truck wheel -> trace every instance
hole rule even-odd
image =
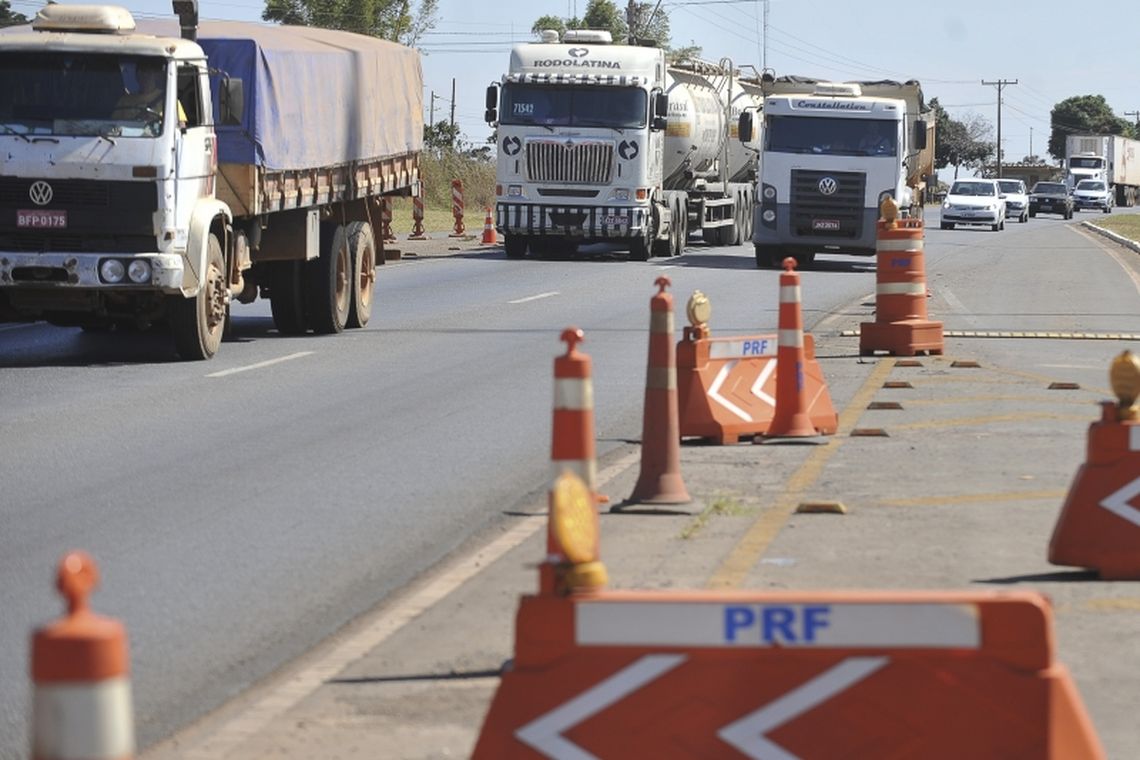
[[[206,264],[201,285],[195,298],[186,298],[177,295],[169,297],[169,313],[173,338],[177,352],[185,360],[202,360],[211,358],[216,352],[221,342],[228,311],[228,290],[225,264],[220,243],[215,235],[211,234],[208,238]]]
[[[737,225],[734,219],[732,225],[717,228],[717,245],[722,246],[732,246],[737,238]]]
[[[346,324],[347,328],[364,328],[370,319],[375,289],[376,250],[374,233],[371,225],[366,222],[355,221],[348,224],[347,230],[349,250],[351,257],[352,286],[350,307]]]
[[[632,239],[630,243],[630,250],[629,259],[637,261],[648,261],[651,253],[651,243],[645,237]]]
[[[507,259],[520,259],[525,257],[528,243],[525,237],[515,234],[509,234],[504,236],[504,248]]]
[[[321,250],[318,258],[306,263],[306,289],[309,320],[314,332],[321,334],[336,334],[343,330],[347,322],[351,300],[351,279],[352,267],[345,225],[324,224],[321,228]]]
[[[272,316],[275,327],[283,335],[298,335],[306,333],[308,327],[302,278],[303,262],[293,261],[277,261],[267,263],[271,267],[269,279],[269,292]]]
[[[780,246],[755,244],[754,246],[756,265],[759,269],[770,268],[780,268],[783,256]]]

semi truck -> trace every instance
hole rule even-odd
[[[1069,135],[1066,139],[1066,168],[1065,181],[1071,193],[1082,179],[1101,180],[1106,183],[1115,196],[1115,206],[1134,206],[1140,193],[1140,141],[1116,135]]]
[[[654,47],[614,44],[609,31],[573,30],[562,35],[544,30],[541,42],[519,44],[512,48],[508,73],[487,89],[486,119],[497,131],[496,222],[509,259],[542,252],[573,253],[581,243],[602,241],[627,247],[634,261],[682,253],[690,235],[698,232],[712,245],[733,245],[748,239],[757,150],[741,144],[735,133],[738,114],[761,103],[758,83],[745,78],[728,58],[718,62],[694,61],[667,65],[664,52]]]
[[[365,326],[372,313],[376,265],[384,262],[381,236],[374,230],[385,196],[418,192],[422,128],[422,76],[418,53],[401,45],[347,32],[233,22],[198,23],[197,0],[173,0],[178,20],[139,22],[123,7],[45,4],[31,24],[0,35],[0,321],[38,321],[93,330],[169,325],[177,355],[189,361],[213,357],[228,327],[231,304],[268,296],[275,326],[281,334],[332,333]]]
[[[740,134],[745,143],[761,146],[752,239],[757,267],[778,267],[784,258],[792,255],[803,268],[810,265],[818,253],[874,255],[876,251],[876,225],[882,200],[891,195],[906,216],[921,217],[927,179],[934,171],[934,126],[917,81],[866,81],[832,82],[797,76],[777,76],[766,70],[759,81],[764,95],[762,114],[746,111],[741,117]]]

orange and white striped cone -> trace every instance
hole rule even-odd
[[[382,222],[382,242],[386,243],[393,242],[397,240],[392,230],[393,212],[393,200],[389,195],[382,198],[381,216]]]
[[[497,236],[492,211],[490,207],[486,207],[486,212],[485,223],[482,238],[482,244],[487,245],[497,245]]]
[[[58,570],[57,587],[68,603],[68,613],[65,617],[35,631],[32,638],[31,671],[34,689],[31,738],[32,760],[126,760],[135,754],[135,745],[126,630],[119,621],[95,614],[88,606],[88,595],[98,583],[98,570],[92,558],[83,552],[71,552],[64,557]]]
[[[454,179],[451,183],[452,193],[452,212],[455,220],[453,232],[448,236],[453,237],[461,237],[466,234],[464,222],[464,202],[462,181],[458,179]]]
[[[643,416],[642,448],[641,467],[638,480],[628,501],[632,503],[665,504],[683,504],[692,501],[680,474],[680,428],[677,386],[673,299],[666,289],[672,284],[668,277],[662,276],[655,279],[660,291],[652,297],[647,376]]]
[[[408,238],[410,240],[427,240],[429,237],[423,226],[424,212],[423,185],[420,183],[418,193],[413,196],[413,229]]]
[[[576,327],[567,327],[559,338],[567,343],[567,354],[555,358],[554,366],[554,399],[551,458],[555,477],[568,469],[583,480],[597,501],[606,502],[608,498],[597,493],[594,411],[590,356],[576,350],[576,345],[584,340],[584,333]]]
[[[757,442],[778,438],[813,438],[819,435],[809,416],[804,386],[805,355],[801,303],[800,275],[795,271],[795,258],[788,257],[783,260],[784,271],[780,276],[780,286],[776,375],[776,398],[772,421],[764,434],[757,438]]]

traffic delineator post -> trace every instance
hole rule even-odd
[[[486,212],[484,228],[481,242],[485,245],[497,245],[497,236],[492,211],[490,207],[486,207]]]
[[[711,312],[707,297],[697,290],[686,307],[690,325],[684,328],[682,340],[676,346],[679,417],[681,438],[706,438],[719,445],[730,444],[767,432],[775,410],[777,391],[777,334],[712,337],[708,322]],[[838,427],[838,417],[819,363],[815,358],[813,335],[804,332],[804,394],[811,424],[823,435],[834,434]]]
[[[1140,406],[1136,403],[1140,394],[1140,359],[1126,350],[1113,361],[1109,379],[1119,400],[1102,402],[1102,418],[1091,424],[1088,431],[1086,461],[1077,471],[1050,540],[1048,558],[1052,564],[1095,569],[1102,578],[1113,580],[1140,580]]]
[[[776,399],[772,420],[767,429],[755,442],[763,442],[778,439],[811,439],[820,435],[808,412],[805,373],[806,356],[801,304],[802,294],[799,275],[795,270],[796,260],[788,256],[783,262],[784,270],[780,275],[776,392]]]
[[[583,331],[575,327],[567,327],[559,338],[567,344],[567,354],[556,357],[554,363],[554,400],[551,457],[555,476],[567,470],[581,477],[599,502],[608,502],[608,497],[597,493],[594,412],[591,358],[577,349],[577,345],[585,340]]]
[[[413,229],[407,240],[426,240],[431,238],[426,232],[423,224],[424,216],[423,184],[419,183],[418,190],[412,197],[413,203],[412,209],[413,213]]]
[[[452,212],[455,221],[453,231],[448,237],[463,237],[466,233],[464,222],[464,201],[462,180],[458,179],[453,179],[451,183],[452,199]]]
[[[928,319],[926,300],[928,295],[924,259],[924,222],[919,219],[896,219],[897,207],[887,203],[887,198],[882,205],[884,218],[877,222],[876,289],[876,320],[860,325],[860,355],[873,355],[877,350],[900,356],[915,356],[919,351],[941,356],[944,348],[942,323]]]
[[[93,558],[82,552],[71,552],[62,559],[57,573],[57,588],[67,601],[68,608],[66,616],[34,631],[31,644],[31,675],[33,683],[31,742],[33,760],[125,760],[134,756],[135,746],[127,637],[124,626],[116,620],[95,614],[89,607],[88,597],[98,582],[98,570]]]
[[[680,466],[680,433],[678,405],[673,298],[666,290],[672,283],[667,276],[659,276],[654,283],[660,290],[651,298],[648,361],[643,413],[641,460],[639,476],[628,502],[650,504],[682,504],[690,502],[691,498],[683,482]]]
[[[487,711],[472,757],[478,760],[525,758],[736,758],[920,757],[936,760],[1019,757],[1100,760],[1106,757],[1067,668],[1056,659],[1051,608],[1044,596],[1030,591],[898,592],[609,591],[601,583],[565,583],[521,598],[515,622],[514,656]],[[579,507],[569,529],[582,551],[569,551],[556,543],[568,528],[550,529],[548,552],[599,564],[595,518]],[[552,521],[559,512],[557,490],[552,490]]]

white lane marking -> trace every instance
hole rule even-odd
[[[684,655],[672,654],[646,655],[567,702],[518,729],[514,734],[520,741],[553,760],[598,760],[595,756],[563,737],[562,733],[603,710],[680,665],[688,658]]]
[[[243,372],[259,369],[313,354],[313,351],[304,351],[249,365],[224,370],[206,375],[206,377],[214,378],[223,377]]]
[[[468,581],[485,570],[548,524],[544,512],[523,518],[507,532],[489,543],[444,563],[438,571],[427,576],[423,585],[381,612],[365,619],[362,630],[337,644],[313,663],[294,673],[290,673],[279,687],[271,688],[252,704],[211,734],[206,741],[194,748],[186,747],[186,737],[177,735],[163,743],[162,748],[179,747],[177,756],[186,760],[222,760],[327,683],[351,663],[361,658]],[[600,489],[641,460],[641,450],[636,449],[605,468],[596,476]],[[543,496],[542,510],[547,509]]]
[[[754,760],[799,760],[799,758],[768,739],[764,734],[807,712],[886,665],[889,657],[855,657],[846,660],[783,696],[721,729],[717,734],[720,738]]]
[[[1102,500],[1099,504],[1104,508],[1140,528],[1140,510],[1130,504],[1131,500],[1140,494],[1140,476]]]
[[[514,300],[508,301],[509,304],[519,304],[560,295],[559,291],[553,291],[539,294]]]

